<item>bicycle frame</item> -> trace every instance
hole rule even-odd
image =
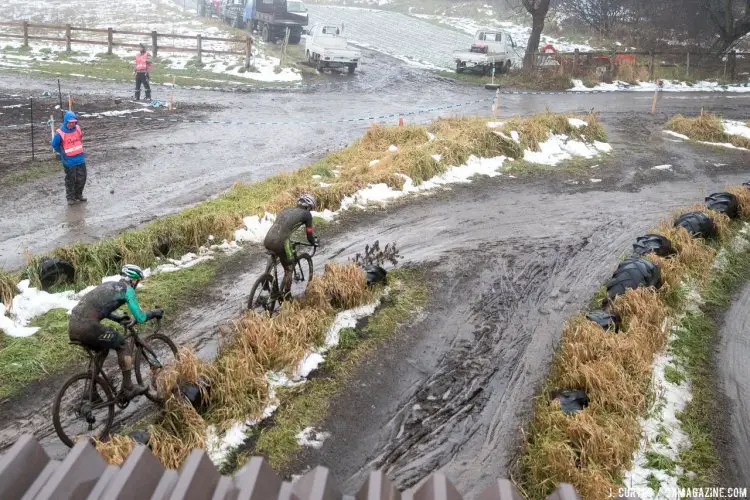
[[[279,278],[278,273],[279,260],[276,254],[271,254],[265,272],[273,277],[274,290],[271,292],[275,294],[280,294]],[[317,250],[317,246],[301,242],[293,242],[291,243],[294,253],[294,266],[293,271],[296,275],[298,271],[304,280],[304,271],[297,255],[297,248],[301,246],[312,247],[314,251],[310,254],[310,258],[314,256]]]

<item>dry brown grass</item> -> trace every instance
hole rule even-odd
[[[258,417],[268,401],[268,384],[265,375],[270,371],[283,371],[295,366],[310,349],[324,340],[324,335],[336,311],[358,306],[373,300],[367,287],[365,275],[357,265],[328,263],[323,275],[312,279],[304,299],[285,302],[275,317],[248,311],[231,325],[231,331],[223,341],[216,359],[210,363],[200,361],[190,349],[182,348],[177,365],[169,368],[159,377],[158,384],[161,394],[169,393],[163,418],[149,427],[150,443],[154,453],[166,467],[178,468],[192,448],[205,448],[207,426],[214,423],[221,432],[236,422]],[[172,389],[179,382],[197,383],[200,377],[207,377],[212,381],[206,410],[201,415]],[[106,457],[116,457],[124,442],[119,438],[111,445],[103,443],[103,449],[112,446]]]
[[[654,356],[664,348],[667,338],[667,310],[654,289],[629,290],[615,300],[614,307],[624,320],[621,333],[613,334],[580,316],[568,322],[563,332],[562,342],[543,395],[537,399],[534,418],[530,426],[521,463],[526,490],[533,498],[544,497],[558,482],[571,482],[583,498],[604,498],[617,482],[622,468],[629,466],[632,453],[640,438],[639,416],[645,411],[649,380]],[[555,401],[550,401],[549,394],[556,389],[584,389],[590,400],[589,406],[575,415],[566,416]]]
[[[119,435],[115,435],[106,441],[96,441],[95,446],[97,450],[102,456],[105,462],[115,465],[120,465],[124,462],[135,447],[136,443],[134,440],[127,436]]]
[[[620,482],[623,469],[629,467],[633,451],[637,448],[641,433],[638,419],[646,412],[654,357],[666,348],[671,317],[681,302],[673,300],[682,283],[687,280],[700,286],[707,283],[717,251],[712,242],[691,237],[685,229],[672,227],[677,216],[690,211],[702,211],[711,216],[717,225],[719,243],[727,243],[731,236],[730,222],[727,216],[706,209],[705,205],[697,204],[676,211],[651,231],[668,237],[678,253],[670,258],[662,258],[652,254],[647,257],[660,266],[664,284],[658,291],[651,289],[629,290],[614,301],[614,309],[622,318],[622,330],[618,335],[607,332],[581,316],[572,319],[565,326],[560,347],[554,361],[544,390],[535,402],[535,413],[526,436],[525,447],[519,462],[522,474],[521,482],[530,498],[542,498],[560,482],[571,482],[583,499],[597,499],[607,497],[611,488]],[[584,389],[590,400],[588,407],[572,416],[566,416],[550,396],[557,389]],[[738,197],[742,217],[750,217],[750,191],[740,185],[727,189]]]
[[[727,189],[727,192],[733,194],[737,197],[739,205],[740,213],[740,217],[744,219],[750,217],[750,191],[747,187],[741,186],[732,186]]]
[[[711,114],[703,113],[697,117],[687,117],[679,114],[671,118],[665,126],[669,129],[687,136],[692,140],[719,143],[730,143],[738,147],[746,148],[750,149],[750,139],[741,136],[726,134],[721,116]]]

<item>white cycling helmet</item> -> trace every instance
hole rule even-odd
[[[125,264],[121,269],[120,274],[124,277],[128,278],[132,280],[142,280],[146,278],[142,270],[139,266],[129,264]]]
[[[316,201],[313,195],[307,193],[300,195],[297,201],[297,206],[304,209],[309,210],[314,210],[316,206]]]

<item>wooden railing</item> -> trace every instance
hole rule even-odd
[[[234,38],[205,36],[201,34],[187,35],[160,33],[156,31],[144,32],[121,30],[115,30],[111,28],[87,28],[71,26],[70,24],[62,25],[31,23],[27,21],[18,22],[0,22],[0,27],[18,27],[18,33],[0,31],[0,38],[21,39],[24,47],[29,47],[32,41],[49,41],[64,44],[66,52],[71,52],[73,44],[99,45],[106,46],[108,54],[112,54],[114,47],[138,48],[140,44],[121,41],[115,41],[115,35],[134,36],[150,40],[150,49],[153,57],[158,57],[158,52],[185,52],[196,53],[198,62],[202,62],[202,54],[245,55],[245,65],[249,67],[251,56],[253,39],[249,34],[243,38]],[[222,42],[243,46],[243,50],[205,49],[202,43],[207,41]],[[195,40],[196,44],[192,47],[186,47],[171,45],[160,45],[160,41],[169,39],[176,40]],[[99,35],[106,34],[106,38],[80,38],[74,37],[74,33],[91,33]],[[50,36],[49,31],[64,31],[64,37]],[[33,30],[40,31],[45,34],[29,34]]]
[[[257,457],[251,459],[244,468],[232,477],[220,475],[204,450],[193,450],[179,471],[165,470],[146,446],[138,445],[120,466],[106,464],[94,447],[86,441],[79,442],[61,462],[51,460],[38,442],[30,435],[24,435],[0,459],[0,499],[7,500],[36,499],[41,500],[85,499],[92,500],[142,499],[161,500],[282,500],[464,500],[444,474],[434,473],[412,490],[400,493],[382,472],[372,472],[365,483],[354,496],[344,496],[327,468],[317,467],[292,483],[282,481],[264,459]],[[509,480],[499,479],[476,498],[480,500],[520,500],[521,496]],[[570,484],[560,484],[547,500],[579,500],[578,495]]]

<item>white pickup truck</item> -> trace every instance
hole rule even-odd
[[[480,72],[489,75],[494,64],[496,73],[505,73],[512,67],[513,61],[519,59],[515,50],[516,46],[509,33],[490,29],[483,29],[476,32],[474,41],[469,51],[454,51],[454,58],[456,65],[456,72],[461,73],[465,71]]]
[[[305,38],[305,46],[307,61],[319,70],[327,68],[347,68],[349,74],[353,74],[358,65],[361,55],[360,50],[349,48],[347,40],[343,36],[343,26],[317,24],[310,30],[310,34]]]

